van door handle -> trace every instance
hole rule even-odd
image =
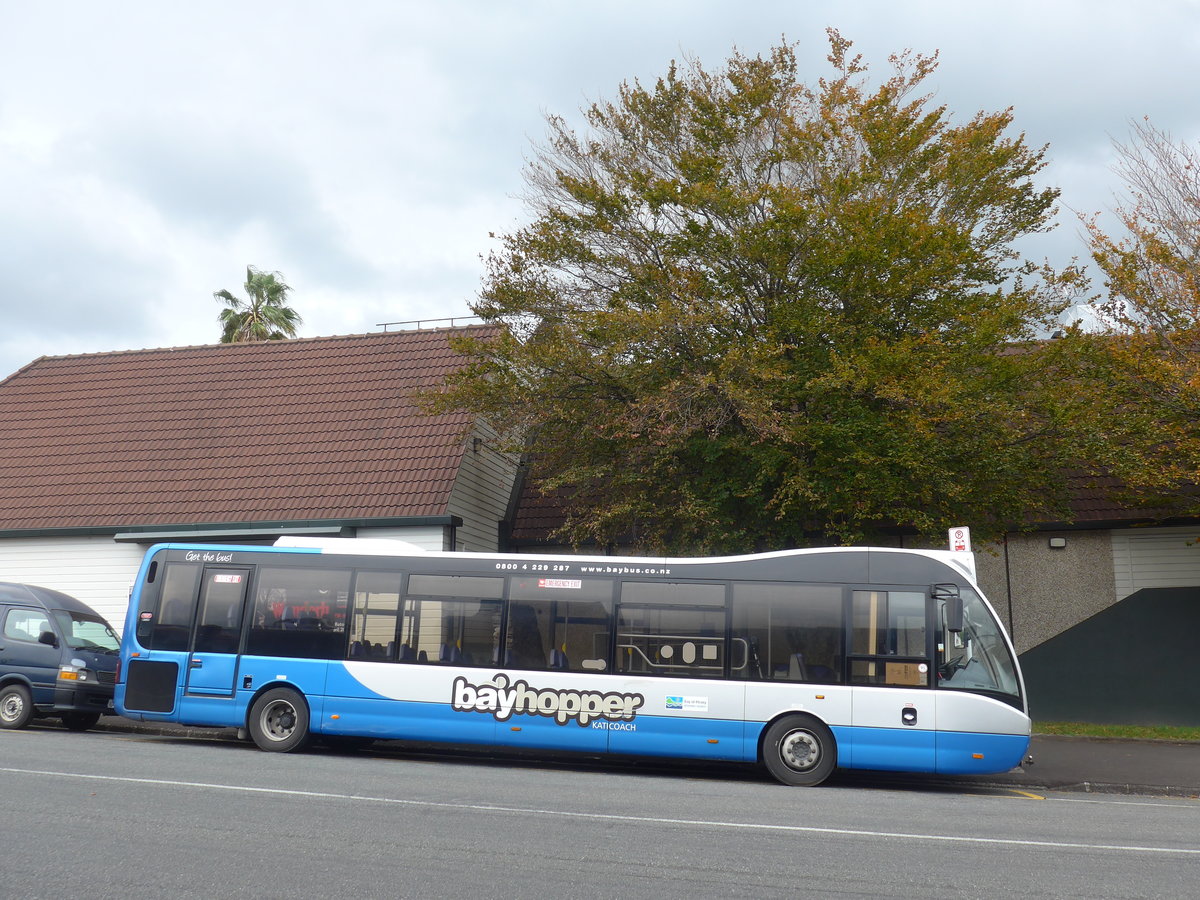
[[[194,658],[189,661],[189,667],[194,669],[203,668],[203,659]]]

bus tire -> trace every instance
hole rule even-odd
[[[0,728],[9,729],[17,729],[24,728],[33,717],[34,709],[30,692],[22,684],[9,684],[0,689]]]
[[[100,717],[100,713],[84,712],[70,712],[62,714],[62,722],[67,730],[75,732],[79,732],[86,731],[96,725],[99,721]]]
[[[769,773],[782,784],[794,786],[815,786],[826,780],[836,767],[837,757],[836,742],[830,729],[814,717],[803,715],[788,715],[774,722],[765,732],[762,745],[762,760]]]
[[[273,688],[260,695],[252,706],[247,724],[251,738],[260,749],[273,752],[287,752],[303,748],[310,740],[308,707],[302,696],[297,691],[287,688]]]

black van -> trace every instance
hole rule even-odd
[[[0,729],[22,728],[35,716],[60,717],[67,728],[79,732],[95,725],[102,714],[112,714],[115,676],[119,658],[119,640],[107,622],[85,604],[65,594],[37,586],[0,582]]]

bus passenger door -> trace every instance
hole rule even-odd
[[[244,607],[250,572],[250,568],[206,567],[203,574],[190,654],[189,653],[184,693],[231,697],[234,692]]]
[[[850,642],[850,681],[853,686],[852,723],[848,741],[839,736],[839,762],[847,767],[931,773],[935,768],[935,707],[930,660],[928,594],[914,590],[853,590],[852,595]]]

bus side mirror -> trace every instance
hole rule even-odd
[[[957,585],[951,584],[933,584],[932,594],[935,599],[944,600],[945,606],[946,631],[953,633],[963,632],[963,601]]]

